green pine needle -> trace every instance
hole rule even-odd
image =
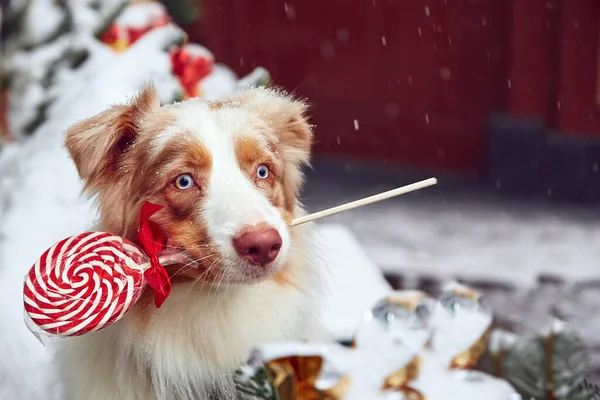
[[[576,333],[572,329],[560,328],[546,336],[541,336],[528,340],[522,340],[509,352],[504,361],[503,368],[503,376],[510,381],[525,399],[542,400],[591,400],[596,387],[587,382],[588,366],[583,345]]]
[[[239,370],[235,372],[234,379],[237,392],[237,396],[236,400],[281,400],[277,391],[272,384],[272,378],[268,371],[265,367],[261,367],[249,380],[244,377],[243,372]]]
[[[161,3],[166,7],[169,14],[176,22],[179,25],[189,25],[199,21],[202,16],[204,8],[204,2],[197,0],[161,0]]]
[[[586,400],[600,400],[600,387],[590,382],[586,379],[579,387],[578,389],[580,393],[584,396],[585,396]]]

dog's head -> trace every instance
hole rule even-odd
[[[306,104],[273,89],[253,89],[242,92],[227,100],[216,102],[193,100],[161,107],[153,87],[147,87],[130,104],[115,106],[70,128],[66,136],[66,144],[89,194],[96,195],[100,203],[101,228],[134,240],[140,208],[147,200],[165,207],[153,217],[169,240],[169,247],[200,263],[201,268],[182,268],[180,275],[204,280],[234,283],[252,282],[278,273],[284,266],[290,250],[292,236],[289,229],[302,179],[301,166],[308,162],[312,136],[311,128],[305,117]]]

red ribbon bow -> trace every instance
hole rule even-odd
[[[178,78],[180,83],[184,90],[184,94],[186,99],[199,96],[198,84],[207,76],[212,72],[212,61],[206,55],[195,55],[191,53],[183,47],[172,51],[170,55],[173,74]]]
[[[165,244],[164,237],[160,228],[155,222],[148,220],[151,216],[163,208],[163,206],[147,202],[142,207],[140,215],[137,237],[148,257],[149,255],[151,266],[143,273],[147,283],[152,289],[154,293],[154,299],[157,309],[161,306],[169,295],[171,290],[171,286],[170,279],[165,269],[160,263],[158,257],[158,253],[164,248]]]

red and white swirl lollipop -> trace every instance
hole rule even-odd
[[[62,240],[47,250],[33,266],[26,279],[24,289],[25,310],[36,325],[48,333],[60,336],[69,336],[78,335],[97,330],[121,318],[138,299],[146,285],[141,265],[146,257],[134,244],[120,237],[102,232],[89,232]]]
[[[103,232],[90,232],[67,238],[62,240],[44,252],[31,269],[26,278],[23,291],[25,311],[36,326],[50,335],[63,337],[76,336],[101,329],[122,318],[138,300],[147,284],[153,289],[157,308],[161,305],[170,293],[169,277],[159,261],[158,254],[164,247],[164,239],[158,225],[149,220],[150,216],[163,207],[147,202],[142,208],[138,233],[138,239],[142,245],[142,249],[124,238]]]

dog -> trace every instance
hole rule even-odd
[[[100,217],[97,230],[115,233],[135,242],[141,205],[148,201],[165,207],[152,217],[168,239],[169,249],[183,255],[189,262],[168,267],[173,290],[162,307],[156,308],[148,290],[123,319],[100,331],[64,340],[55,351],[66,400],[146,400],[229,399],[235,397],[233,373],[255,345],[274,341],[319,339],[324,336],[317,314],[323,279],[311,224],[291,227],[292,218],[305,214],[298,199],[303,179],[302,170],[309,162],[313,133],[306,116],[307,104],[278,89],[256,88],[246,90],[220,101],[191,100],[162,106],[152,85],[147,85],[131,102],[113,107],[67,129],[65,144],[84,183],[84,191],[98,200]]]

